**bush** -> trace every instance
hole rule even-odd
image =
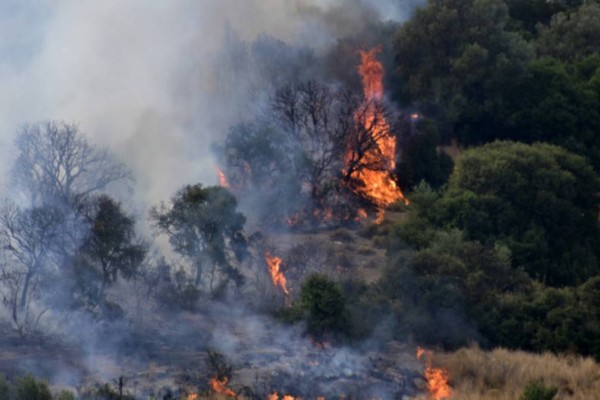
[[[9,384],[3,375],[0,374],[0,400],[9,400],[9,395],[10,389]]]
[[[18,400],[52,400],[52,396],[49,389],[47,384],[42,381],[37,381],[32,375],[27,375],[19,380],[16,385],[17,397]]]
[[[554,387],[547,388],[542,382],[538,381],[531,381],[526,387],[524,391],[519,400],[552,400],[558,391],[558,389]]]
[[[303,311],[307,319],[308,329],[309,333],[317,337],[321,337],[327,334],[339,334],[347,331],[348,325],[348,321],[346,307],[346,302],[341,290],[340,286],[325,276],[317,274],[314,274],[309,276],[302,285],[300,293],[300,307]]]

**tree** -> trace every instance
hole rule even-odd
[[[580,60],[590,55],[595,54],[600,52],[600,3],[593,1],[586,1],[577,8],[571,12],[560,12],[553,16],[550,26],[546,27],[540,27],[539,36],[536,42],[536,48],[539,54],[554,57],[567,62]]]
[[[13,178],[17,187],[25,191],[34,206],[48,203],[65,204],[85,197],[96,191],[103,189],[113,182],[131,180],[131,173],[106,149],[98,149],[89,144],[86,138],[81,135],[76,125],[58,121],[49,121],[24,126],[17,137],[16,144],[19,155],[13,168]]]
[[[467,151],[463,154],[450,180],[449,186],[438,205],[439,215],[433,218],[438,225],[456,227],[464,231],[468,239],[488,243],[503,243],[511,250],[515,267],[522,268],[533,277],[551,285],[559,286],[579,283],[598,272],[598,252],[600,241],[597,219],[597,194],[600,188],[597,177],[585,159],[556,146],[538,143],[532,145],[510,142],[496,142]]]
[[[59,228],[63,215],[55,209],[50,207],[41,207],[23,210],[11,203],[5,202],[0,209],[0,242],[2,249],[1,281],[6,289],[3,295],[3,300],[10,310],[13,322],[20,334],[24,335],[37,326],[43,311],[35,307],[35,302],[41,298],[41,286],[49,282],[44,282],[44,278],[53,267],[56,253],[55,240],[56,236],[60,235]]]
[[[104,301],[106,288],[113,284],[119,276],[128,279],[135,275],[144,259],[147,250],[145,244],[136,237],[134,228],[135,222],[133,218],[125,214],[119,203],[106,195],[100,195],[89,202],[85,211],[86,218],[89,229],[82,242],[73,260],[72,272],[75,286],[76,302],[91,308],[99,305]]]
[[[309,332],[319,338],[321,338],[326,335],[335,335],[346,332],[348,327],[348,317],[345,305],[345,299],[339,285],[329,279],[325,276],[317,274],[312,274],[302,284],[300,292],[300,309],[306,314]]]
[[[236,211],[237,201],[226,189],[219,187],[204,187],[200,184],[185,186],[174,195],[169,205],[162,204],[152,209],[150,213],[150,217],[158,233],[166,234],[175,251],[187,259],[195,270],[195,279],[196,285],[203,285],[207,279],[209,288],[212,292],[218,271],[224,276],[225,280],[233,279],[237,284],[241,284],[242,277],[232,264],[232,255],[238,262],[245,256],[246,242],[243,232],[245,217],[240,213]],[[208,279],[204,274],[208,272]]]
[[[505,96],[511,93],[525,72],[527,64],[533,55],[530,47],[518,33],[510,32],[507,27],[509,20],[508,9],[502,0],[453,0],[445,1],[429,0],[425,7],[417,10],[412,18],[400,28],[395,38],[396,70],[397,79],[396,96],[407,102],[417,102],[425,113],[440,120],[442,135],[456,134],[466,143],[481,143],[493,139],[498,128],[503,126],[504,114],[503,106]]]

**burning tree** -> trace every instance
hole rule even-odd
[[[339,86],[310,81],[295,85],[283,85],[274,92],[267,113],[251,122],[238,125],[231,129],[221,153],[227,167],[227,176],[237,183],[233,185],[245,193],[257,189],[261,190],[261,203],[269,203],[267,217],[280,221],[287,220],[293,224],[309,221],[323,222],[353,220],[359,208],[356,204],[357,197],[382,208],[398,200],[406,200],[391,175],[396,166],[396,134],[390,122],[394,119],[383,101],[383,66],[376,60],[377,49],[360,53],[362,61],[359,71],[363,78],[364,94]]]

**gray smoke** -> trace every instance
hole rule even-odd
[[[19,127],[25,123],[41,120],[63,120],[76,123],[97,144],[109,146],[133,169],[137,179],[137,197],[150,204],[166,198],[186,182],[216,183],[215,164],[210,155],[210,143],[218,140],[226,128],[223,123],[236,117],[225,100],[216,93],[215,72],[224,66],[217,63],[223,57],[225,25],[229,25],[242,41],[251,42],[262,32],[292,45],[309,45],[317,51],[326,48],[340,38],[358,31],[369,21],[380,17],[402,19],[408,15],[412,6],[411,2],[384,1],[300,0],[291,1],[269,0],[183,0],[170,2],[141,0],[88,2],[72,1],[42,1],[24,2],[11,0],[0,3],[0,144],[1,149],[0,183],[6,183],[7,171],[12,160],[12,141]],[[236,96],[248,96],[243,91]]]

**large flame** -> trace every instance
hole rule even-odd
[[[228,379],[227,377],[223,377],[222,379],[218,379],[215,375],[215,377],[211,378],[209,383],[212,390],[216,393],[225,395],[225,396],[237,398],[237,393],[227,387]]]
[[[280,267],[282,260],[281,258],[273,256],[268,252],[267,252],[264,257],[266,263],[274,285],[280,287],[286,296],[290,294],[286,286],[287,282],[284,274],[280,271]]]
[[[381,50],[380,46],[367,51],[359,51],[361,62],[358,71],[362,79],[365,101],[371,103],[368,107],[364,125],[369,127],[373,124],[372,133],[376,140],[377,149],[367,152],[364,160],[369,164],[381,164],[385,165],[385,170],[372,170],[364,168],[351,174],[353,179],[363,184],[354,190],[359,194],[370,199],[379,207],[385,207],[399,200],[403,200],[408,205],[408,201],[389,173],[395,169],[396,145],[396,138],[383,133],[389,130],[389,126],[385,119],[376,116],[373,102],[381,101],[383,97],[383,78],[384,72],[383,65],[377,60],[376,56]]]
[[[425,363],[426,367],[424,373],[427,384],[427,389],[432,400],[437,400],[450,399],[452,392],[448,382],[449,380],[449,374],[445,369],[432,367],[431,359],[433,354],[432,351],[419,347],[417,347],[417,358],[420,359],[425,355]]]

